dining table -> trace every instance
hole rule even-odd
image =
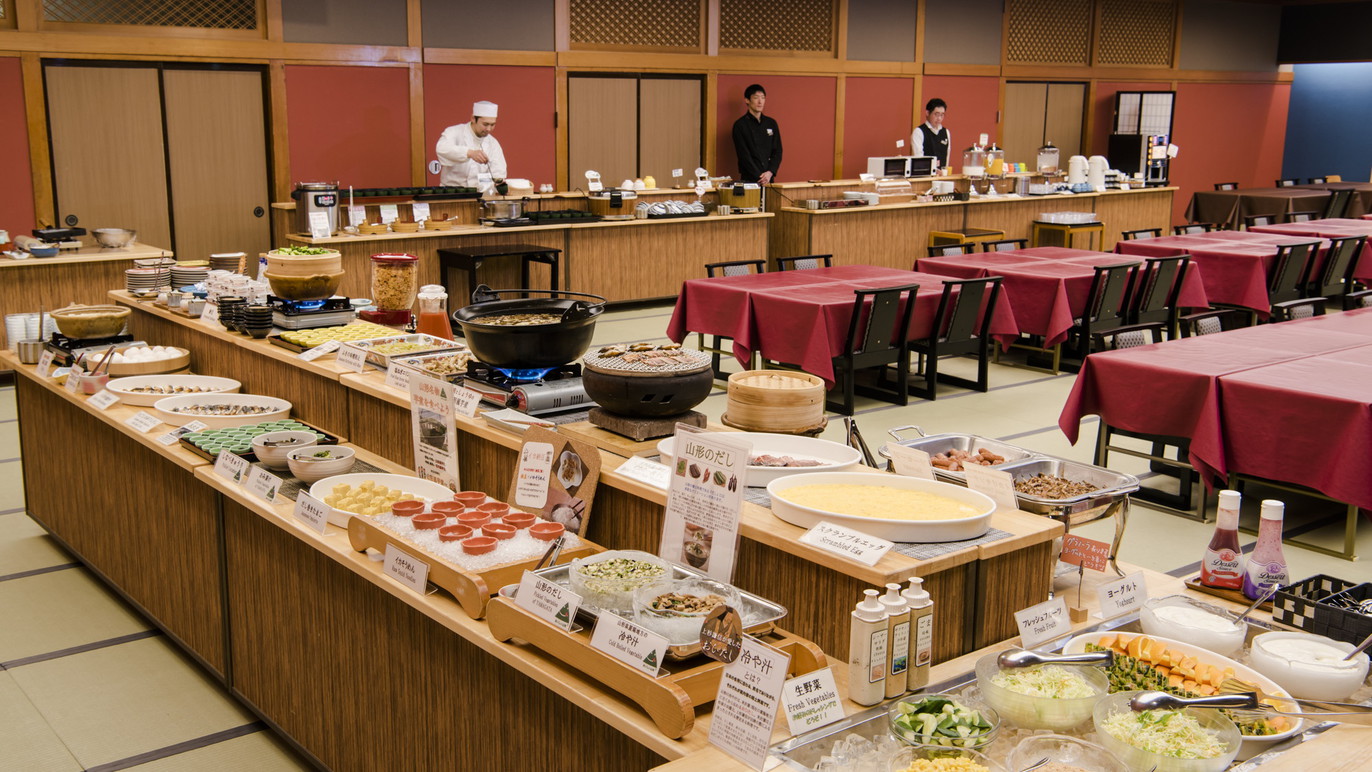
[[[929,337],[934,329],[934,320],[947,276],[875,266],[849,265],[688,280],[682,286],[666,334],[679,343],[691,332],[731,337],[733,354],[745,367],[754,351],[766,359],[794,365],[823,379],[828,387],[834,386],[833,358],[846,351],[856,290],[915,284],[919,286],[908,332],[910,341]],[[988,328],[993,337],[1009,342],[1020,334],[1015,318],[1006,303],[997,303]]]
[[[1297,222],[1280,223],[1251,227],[1248,232],[1293,236],[1303,236],[1325,238],[1325,239],[1364,236],[1372,237],[1372,221],[1360,217],[1358,218],[1323,218]]]
[[[1372,480],[1364,462],[1372,448],[1372,308],[1355,310],[1089,355],[1080,370],[1059,419],[1059,428],[1074,445],[1079,438],[1082,418],[1096,414],[1103,425],[1131,432],[1189,440],[1189,460],[1209,484],[1239,474],[1305,487],[1352,506],[1372,510]],[[1343,556],[1351,555],[1352,543],[1346,539]]]
[[[1293,212],[1324,212],[1332,194],[1330,187],[1339,183],[1327,183],[1319,186],[1297,186],[1262,188],[1246,188],[1222,191],[1196,191],[1184,213],[1188,222],[1211,223],[1236,231],[1245,224],[1245,217],[1264,215],[1283,221]],[[1351,198],[1345,213],[1358,218],[1367,211],[1362,194],[1359,190]]]
[[[995,275],[1002,276],[1002,302],[1010,307],[1021,332],[1042,337],[1045,349],[1055,346],[1066,340],[1075,320],[1085,308],[1096,267],[1120,264],[1132,260],[1118,254],[1063,247],[1034,247],[1016,250],[921,258],[915,265],[921,271],[960,278],[978,278]],[[1192,265],[1183,278],[1179,302],[1183,307],[1204,308],[1210,305],[1199,269]]]
[[[1259,232],[1256,228],[1249,231],[1221,231],[1152,238],[1125,240],[1117,243],[1115,249],[1119,254],[1143,257],[1159,257],[1189,254],[1198,268],[1209,302],[1247,308],[1266,319],[1271,307],[1268,292],[1269,277],[1279,246],[1319,241],[1320,247],[1315,256],[1317,270],[1326,257],[1327,240],[1316,235],[1269,231]],[[1372,280],[1372,255],[1368,255],[1369,246],[1365,245],[1354,274],[1359,278]],[[1368,230],[1372,230],[1372,222],[1367,222]]]

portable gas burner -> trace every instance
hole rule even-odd
[[[575,364],[552,368],[519,369],[499,368],[474,360],[468,366],[463,385],[481,394],[483,401],[503,407],[510,407],[535,416],[591,407],[595,404],[585,392],[582,382],[580,366]]]
[[[141,341],[137,341],[130,335],[124,334],[100,338],[73,339],[54,331],[45,348],[54,353],[54,365],[60,367],[69,367],[76,357],[84,353],[88,357],[101,354],[113,344],[121,348],[131,345],[147,345]]]
[[[294,330],[345,325],[355,320],[357,313],[353,310],[349,298],[337,296],[322,300],[296,301],[268,295],[268,303],[273,309],[272,321],[275,327],[290,330]]]

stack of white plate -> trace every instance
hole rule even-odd
[[[246,254],[242,252],[232,252],[230,253],[218,253],[210,255],[210,266],[214,269],[225,270],[238,273],[246,269]]]
[[[209,270],[207,266],[183,266],[177,265],[170,269],[171,286],[178,288],[204,282],[207,277]]]
[[[170,286],[171,278],[171,270],[164,268],[134,268],[125,270],[126,278],[126,289],[130,292],[134,292],[146,290],[155,290]]]

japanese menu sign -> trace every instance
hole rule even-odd
[[[741,509],[747,484],[746,474],[751,444],[726,434],[702,432],[679,423],[674,440],[675,453],[659,555],[665,559],[701,570],[718,581],[730,582],[735,562]]]
[[[456,408],[453,398],[453,385],[444,380],[416,373],[410,378],[409,387],[411,402],[412,428],[416,474],[421,478],[442,484],[454,491],[460,490],[455,423],[454,418]]]
[[[551,429],[534,426],[525,431],[519,461],[507,500],[546,519],[564,524],[568,532],[584,535],[597,487],[600,468],[600,452],[595,446],[571,439]]]
[[[714,706],[708,741],[743,762],[759,770],[763,769],[767,760],[771,737],[786,680],[790,659],[788,655],[749,636],[745,636],[740,655],[734,662],[724,666]]]

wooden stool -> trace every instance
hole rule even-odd
[[[1053,223],[1034,220],[1032,226],[1031,247],[1050,246],[1073,247],[1075,235],[1083,233],[1089,234],[1087,249],[1094,248],[1096,235],[1099,234],[1102,248],[1104,244],[1104,225],[1100,222],[1074,223]]]
[[[974,242],[992,241],[1004,239],[1006,235],[1004,231],[1000,230],[973,228],[966,228],[958,230],[942,231],[930,231],[928,246],[933,247]]]

